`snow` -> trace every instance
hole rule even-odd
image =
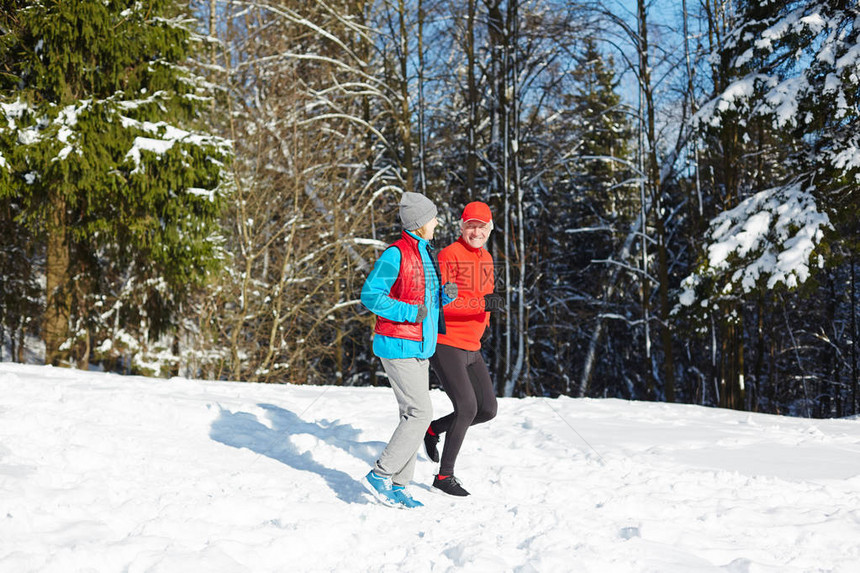
[[[763,96],[762,111],[773,114],[773,127],[780,128],[795,125],[800,103],[800,95],[810,89],[807,78],[803,76],[787,79],[781,82]]]
[[[210,201],[214,201],[215,197],[215,190],[210,190],[202,188],[191,187],[186,190],[189,194],[205,198]]]
[[[25,129],[18,131],[18,142],[22,145],[32,145],[41,141],[41,137],[38,126]]]
[[[844,143],[845,148],[840,150],[832,156],[831,163],[838,169],[848,171],[860,169],[860,147],[856,136]]]
[[[853,86],[858,82],[856,70],[860,64],[860,47],[846,29],[850,12],[839,9],[829,17],[818,4],[803,5],[779,17],[753,41],[754,46],[747,49],[735,59],[734,66],[739,69],[748,64],[755,55],[778,60],[773,54],[781,48],[793,50],[797,66],[796,72],[786,76],[776,67],[773,75],[757,72],[733,82],[720,95],[704,105],[694,119],[697,125],[719,125],[722,120],[721,113],[730,110],[742,111],[745,106],[753,105],[752,114],[771,117],[775,130],[795,125],[802,103],[816,102],[822,95],[836,92],[844,101],[843,79]],[[823,87],[819,87],[821,70],[812,70],[806,61],[807,57],[831,69],[826,73]],[[837,104],[837,118],[842,118],[849,110],[843,100]],[[756,94],[760,102],[752,101]],[[798,41],[802,42],[801,46],[794,45]],[[745,36],[744,41],[753,40]],[[850,90],[850,84],[844,88]]]
[[[19,99],[12,103],[0,103],[0,110],[6,118],[7,122],[7,127],[11,130],[16,129],[15,119],[21,119],[25,113],[32,113],[33,109],[25,102]]]
[[[64,161],[75,149],[73,142],[76,138],[75,131],[71,128],[76,127],[80,114],[89,107],[91,102],[87,101],[82,101],[80,108],[73,105],[66,106],[58,115],[58,118],[53,122],[60,126],[56,138],[60,142],[66,144],[52,161]]]
[[[146,151],[154,153],[158,155],[162,155],[171,149],[175,142],[172,140],[166,140],[143,137],[136,137],[131,150],[125,156],[132,159],[136,166],[133,172],[137,172],[140,168],[141,164],[141,151]]]
[[[829,217],[819,210],[815,198],[798,183],[759,192],[741,202],[737,207],[721,213],[710,222],[707,246],[708,258],[707,265],[682,281],[679,303],[684,306],[692,306],[697,300],[696,288],[702,283],[702,276],[717,276],[728,272],[732,273],[725,292],[730,292],[732,284],[739,284],[744,292],[752,292],[765,279],[766,289],[773,289],[778,283],[794,289],[810,277],[810,261],[814,259],[815,249],[822,241],[825,229],[831,228]]]
[[[705,125],[718,126],[722,119],[719,112],[724,112],[730,109],[735,109],[743,102],[749,99],[754,94],[757,82],[768,82],[768,77],[759,75],[751,75],[745,78],[733,82],[722,94],[703,105],[701,109],[692,117],[692,124],[695,128]]]
[[[860,420],[807,420],[682,405],[582,399],[501,399],[497,418],[470,429],[458,463],[458,475],[474,495],[461,500],[432,493],[428,486],[436,467],[420,452],[413,494],[427,506],[418,510],[391,509],[372,502],[359,483],[389,437],[398,416],[391,389],[249,384],[131,377],[0,362],[0,571],[143,571],[321,571],[716,572],[850,572],[860,563]],[[441,391],[431,391],[437,414],[450,412],[450,403]]]
[[[136,166],[131,173],[139,173],[142,169],[142,151],[150,152],[160,156],[168,152],[176,142],[197,146],[204,146],[211,145],[217,147],[224,152],[229,151],[232,145],[230,141],[213,136],[189,132],[163,122],[142,122],[123,116],[120,121],[125,129],[139,129],[149,134],[158,136],[155,138],[139,136],[135,138],[132,147],[126,154],[126,158],[131,160]],[[208,195],[209,191],[204,190]]]
[[[845,67],[857,68],[860,64],[860,44],[856,44],[848,49],[846,53],[838,59],[835,66],[836,70],[841,72]]]

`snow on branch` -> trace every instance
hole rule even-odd
[[[690,307],[698,301],[706,308],[710,297],[728,295],[738,286],[746,294],[761,286],[771,290],[780,283],[789,288],[795,288],[809,277],[809,266],[816,248],[823,239],[825,229],[832,227],[828,216],[820,211],[810,189],[804,189],[799,182],[762,191],[747,199],[735,208],[722,213],[711,221],[708,236],[707,260],[700,270],[690,275],[682,282],[681,305]],[[700,292],[706,283],[713,283],[715,292],[707,293]],[[820,256],[816,263],[822,264]]]
[[[694,126],[717,126],[726,120],[726,112],[735,112],[770,118],[774,127],[778,129],[805,123],[810,119],[798,110],[828,104],[827,99],[834,98],[836,102],[836,117],[844,117],[851,109],[851,101],[860,80],[860,44],[857,40],[856,29],[859,21],[853,9],[839,9],[816,2],[807,2],[797,9],[790,11],[769,23],[753,41],[749,26],[755,27],[756,21],[747,22],[733,32],[734,40],[731,44],[749,44],[748,48],[735,58],[733,65],[740,77],[732,82],[715,98],[703,106],[694,118]],[[747,69],[756,61],[761,61],[754,70]]]
[[[155,137],[136,136],[131,148],[125,156],[134,163],[135,167],[132,173],[138,173],[141,169],[142,159],[141,152],[146,151],[159,155],[164,154],[177,143],[188,144],[193,146],[206,147],[212,146],[226,152],[231,148],[231,142],[219,137],[201,133],[193,133],[163,122],[142,122],[126,117],[121,117],[122,125],[127,129],[136,129]]]

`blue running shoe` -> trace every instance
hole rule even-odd
[[[397,485],[393,485],[393,492],[398,498],[403,507],[408,508],[414,508],[423,507],[424,504],[414,499],[409,491],[405,486]]]
[[[376,474],[372,470],[361,480],[364,487],[381,503],[390,507],[397,507],[401,505],[401,499],[393,492],[391,478],[387,477],[383,477]]]

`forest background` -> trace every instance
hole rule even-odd
[[[439,206],[438,249],[457,238],[461,207],[475,199],[491,204],[495,225],[488,247],[496,261],[496,290],[506,296],[506,311],[494,314],[484,351],[501,396],[580,396],[675,401],[793,415],[824,417],[858,414],[857,306],[858,186],[860,179],[860,12],[855,2],[708,0],[585,2],[573,0],[191,0],[36,2],[3,0],[0,31],[0,358],[130,373],[297,384],[375,385],[385,382],[370,350],[373,318],[357,301],[361,285],[378,254],[400,234],[396,207],[403,190],[423,192]]]

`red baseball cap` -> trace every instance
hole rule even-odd
[[[478,220],[484,223],[492,223],[492,217],[490,207],[485,203],[476,201],[467,204],[460,219],[465,222],[471,220]]]

